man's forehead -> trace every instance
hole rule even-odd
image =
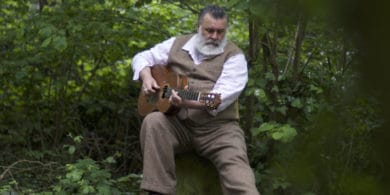
[[[213,17],[212,16],[211,14],[207,13],[204,17],[201,25],[204,27],[212,27],[220,29],[225,29],[227,25],[227,19],[226,17],[217,19]]]

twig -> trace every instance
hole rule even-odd
[[[40,164],[39,165],[43,166],[41,167],[51,166],[53,164],[57,164],[56,162],[52,162],[46,163],[46,164],[39,161],[32,161],[24,159],[25,160],[20,160],[13,163],[9,166],[0,166],[1,167],[6,169],[3,172],[0,176],[0,181],[2,181],[5,177],[7,173],[12,176],[11,169],[14,169],[14,167],[21,163]],[[27,171],[32,169],[34,168],[28,168],[30,169],[25,169],[22,171]]]

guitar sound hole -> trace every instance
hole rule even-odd
[[[169,95],[168,86],[165,86],[163,87],[162,98],[167,98],[171,95]]]

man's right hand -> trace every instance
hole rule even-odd
[[[151,71],[150,67],[146,67],[142,69],[140,73],[140,77],[142,81],[142,91],[143,91],[145,95],[149,95],[153,93],[156,93],[160,88],[156,81],[153,77],[151,73]]]

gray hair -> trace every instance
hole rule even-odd
[[[208,5],[210,6],[207,6],[200,11],[198,18],[198,26],[203,22],[204,16],[208,13],[215,19],[222,19],[226,18],[227,22],[228,20],[228,16],[225,9],[224,8],[213,5]]]

